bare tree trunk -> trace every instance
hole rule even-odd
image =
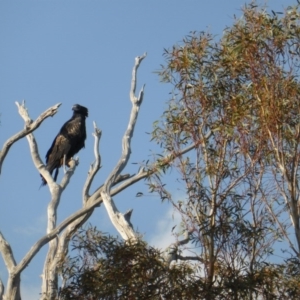
[[[46,258],[42,278],[42,284],[41,299],[54,299],[57,297],[58,289],[58,281],[57,266],[52,264],[57,254],[58,240],[58,236],[49,242],[49,249]],[[62,192],[62,187],[53,181],[48,183],[50,191],[52,195],[52,198],[48,206],[48,210],[47,211],[48,215],[48,219],[47,232],[48,234],[53,231],[56,227],[57,215],[57,210]],[[76,163],[73,159],[70,163],[71,170],[76,167]]]
[[[5,239],[1,232],[0,233],[0,251],[7,268],[9,275],[6,291],[3,297],[4,300],[20,300],[20,273],[16,272],[15,267],[16,267],[16,263],[13,254],[12,250],[9,244]],[[3,294],[4,290],[3,286],[1,281],[1,294]]]
[[[7,287],[7,291],[4,297],[2,298],[5,300],[21,300],[20,291],[20,274],[14,275],[16,274],[10,274],[9,277]]]

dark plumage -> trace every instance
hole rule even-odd
[[[76,103],[72,108],[73,112],[72,118],[65,123],[60,130],[58,134],[55,138],[51,146],[46,155],[46,167],[52,176],[52,174],[55,169],[54,177],[55,182],[58,175],[59,168],[64,164],[64,155],[65,157],[65,163],[67,166],[71,158],[85,146],[86,132],[85,120],[88,115],[88,109]],[[48,184],[42,176],[42,185]]]

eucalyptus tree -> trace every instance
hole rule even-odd
[[[152,137],[170,155],[176,157],[171,164],[164,164],[165,157],[160,158],[162,175],[170,168],[178,171],[181,190],[179,199],[174,194],[173,185],[169,190],[164,176],[155,173],[149,187],[160,194],[162,199],[170,201],[182,218],[182,235],[187,231],[193,245],[190,249],[198,259],[198,265],[207,289],[206,299],[217,299],[213,289],[227,288],[225,294],[232,299],[249,299],[253,297],[288,296],[283,286],[264,281],[264,288],[257,280],[273,274],[282,278],[277,272],[272,273],[266,263],[272,263],[273,253],[278,253],[278,240],[285,242],[284,246],[289,253],[290,262],[298,263],[300,248],[300,196],[299,183],[300,133],[299,78],[300,40],[299,5],[287,8],[284,13],[267,12],[267,8],[251,4],[243,8],[243,15],[232,26],[225,29],[223,36],[219,39],[207,32],[193,32],[180,43],[164,51],[165,63],[158,72],[162,81],[172,85],[171,98],[161,120],[156,122]],[[178,155],[185,148],[194,144],[194,151],[184,155]]]

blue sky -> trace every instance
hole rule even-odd
[[[1,115],[0,136],[0,147],[11,136],[23,128],[23,121],[18,114],[14,102],[25,100],[32,120],[53,104],[62,103],[58,113],[53,118],[47,119],[35,133],[42,159],[62,124],[71,117],[71,106],[77,102],[89,108],[86,147],[79,153],[80,163],[64,195],[59,209],[58,223],[81,206],[81,191],[89,166],[93,161],[93,120],[103,131],[101,142],[102,168],[94,182],[94,188],[102,183],[115,165],[121,153],[121,139],[126,128],[131,107],[129,96],[131,74],[135,56],[149,53],[138,71],[138,88],[146,83],[145,94],[133,140],[131,160],[125,172],[136,173],[137,166],[130,163],[140,162],[151,157],[151,153],[159,151],[157,146],[150,142],[150,137],[147,133],[152,131],[152,123],[160,117],[166,105],[171,87],[161,83],[154,72],[164,63],[163,50],[179,42],[191,31],[208,31],[220,37],[225,27],[232,24],[234,14],[239,16],[245,1],[238,0],[182,1],[175,0],[169,1],[119,1],[38,0],[6,1],[0,0],[0,111]],[[46,227],[46,211],[50,193],[46,187],[40,189],[40,178],[32,163],[27,142],[24,138],[12,147],[4,163],[0,180],[0,229],[12,247],[17,261],[21,259],[35,241],[44,235]],[[142,182],[114,198],[121,212],[133,207],[132,223],[144,235],[145,239],[158,245],[169,236],[172,241],[170,231],[170,207],[158,198],[151,196],[135,198],[137,192],[148,194],[146,183]],[[41,272],[47,248],[45,246],[22,275],[23,299],[38,299]],[[90,221],[101,230],[115,234],[104,208],[99,207]],[[269,0],[269,8],[282,12],[283,6],[293,5],[297,1],[281,0]],[[4,264],[0,258],[0,276],[5,284],[7,276]]]

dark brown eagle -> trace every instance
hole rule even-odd
[[[73,156],[77,153],[85,146],[86,132],[85,120],[88,115],[88,110],[86,107],[76,104],[72,107],[73,113],[73,117],[64,124],[55,138],[51,146],[46,155],[46,167],[52,176],[52,174],[55,169],[54,177],[55,182],[58,175],[59,169],[64,163],[67,165]],[[46,180],[42,176],[42,186],[47,184]]]

